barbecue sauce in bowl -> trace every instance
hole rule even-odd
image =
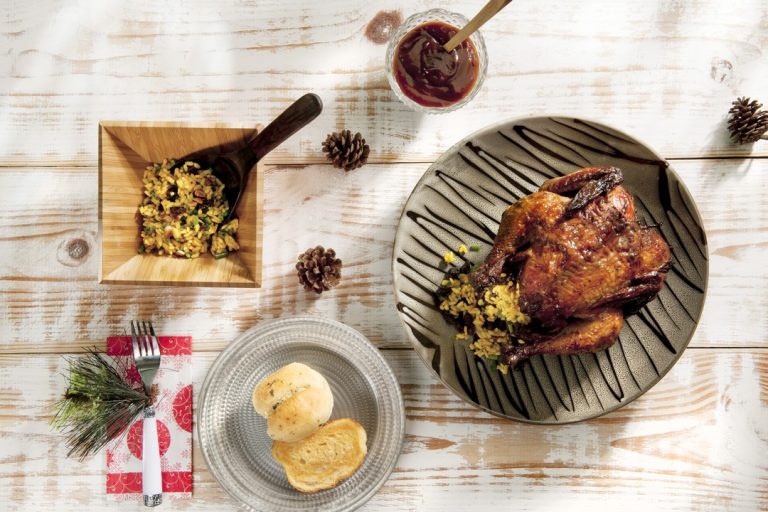
[[[403,94],[423,107],[448,107],[460,101],[472,92],[478,81],[480,65],[478,53],[473,43],[468,39],[449,53],[442,46],[459,30],[455,27],[439,20],[422,24],[408,32],[398,44],[394,55],[393,72],[396,81]]]

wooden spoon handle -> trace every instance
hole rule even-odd
[[[299,130],[316,118],[322,111],[322,101],[315,93],[308,93],[294,102],[249,142],[250,146],[258,161]]]
[[[484,7],[480,10],[476,16],[471,19],[467,25],[460,30],[443,46],[446,51],[450,52],[458,46],[509,3],[513,0],[489,0]]]

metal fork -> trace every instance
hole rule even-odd
[[[142,459],[142,493],[145,506],[152,507],[162,504],[162,480],[159,445],[154,405],[150,404],[144,411],[142,443],[143,448]],[[132,321],[131,327],[133,350],[133,356],[147,394],[151,397],[151,388],[160,364],[161,355],[158,341],[151,322]]]

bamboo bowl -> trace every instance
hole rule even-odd
[[[263,171],[260,164],[251,172],[244,193],[235,212],[239,220],[238,240],[241,250],[217,261],[209,253],[194,259],[184,259],[138,253],[139,240],[138,207],[142,200],[143,188],[142,177],[146,167],[165,158],[179,158],[201,149],[217,148],[224,152],[237,148],[256,133],[257,129],[221,125],[199,126],[176,123],[102,121],[99,127],[99,232],[101,242],[101,259],[98,282],[105,284],[127,284],[230,287],[261,287],[263,212]]]

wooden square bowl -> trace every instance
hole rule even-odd
[[[242,146],[258,129],[219,125],[197,126],[175,123],[103,121],[99,128],[99,230],[101,241],[100,283],[205,286],[260,287],[261,281],[263,220],[262,216],[263,174],[260,164],[251,171],[246,188],[235,212],[240,222],[237,237],[241,250],[217,261],[208,253],[192,260],[137,253],[140,240],[137,212],[143,196],[143,172],[148,165],[166,158],[180,158],[200,149],[213,148],[225,152]]]

